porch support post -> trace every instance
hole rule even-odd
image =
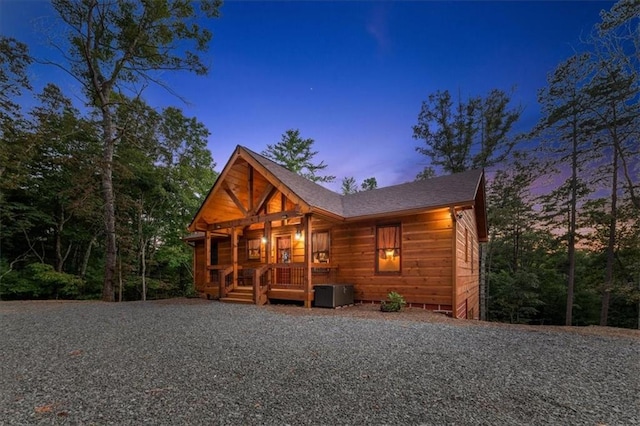
[[[312,283],[312,271],[311,267],[312,263],[312,227],[311,214],[305,214],[303,219],[304,235],[304,252],[305,288],[305,308],[311,308],[313,296]]]
[[[264,237],[266,238],[265,247],[265,264],[269,265],[272,261],[271,256],[271,223],[268,219],[264,225]],[[271,283],[271,276],[272,272],[270,269],[267,275],[269,281],[268,282],[269,286]]]
[[[237,287],[238,279],[238,232],[236,227],[231,228],[231,234],[232,256],[232,264],[233,270],[232,274],[233,282],[233,287]]]
[[[211,282],[211,278],[210,271],[209,267],[211,266],[211,235],[209,231],[205,231],[204,246],[205,259],[204,266],[204,286],[209,287]]]
[[[265,263],[270,265],[271,261],[271,223],[272,222],[268,221],[264,223],[264,237],[266,238],[265,247]]]

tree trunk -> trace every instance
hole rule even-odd
[[[144,232],[143,221],[144,202],[141,198],[138,205],[138,235],[139,247],[140,269],[140,273],[142,289],[142,300],[146,301],[147,286],[146,277],[146,241],[143,232]]]
[[[578,130],[575,118],[572,124],[573,137],[572,156],[571,195],[569,214],[568,235],[568,270],[567,293],[565,325],[572,326],[572,315],[574,294],[575,272],[575,245],[576,223],[577,195],[578,144],[577,134]]]
[[[601,301],[600,326],[606,326],[608,321],[608,314],[610,299],[610,293],[613,286],[615,253],[617,218],[617,196],[618,174],[618,151],[614,145],[612,164],[613,171],[612,176],[611,201],[611,209],[609,227],[609,235],[606,256],[605,279]],[[615,131],[612,139],[618,139]],[[614,124],[616,119],[614,108]]]
[[[141,243],[141,254],[140,252],[141,260],[141,273],[142,293],[142,301],[146,301],[147,288],[146,275],[146,245],[144,239],[141,238],[140,245]]]
[[[55,268],[56,272],[62,272],[63,268],[64,260],[62,252],[62,235],[64,227],[65,220],[64,219],[64,209],[60,204],[59,209],[59,217],[57,218],[57,222],[55,226]]]
[[[97,237],[93,236],[89,243],[83,259],[83,260],[80,273],[80,277],[83,279],[85,278],[92,249],[93,245],[96,243]]]
[[[122,269],[122,265],[121,256],[118,256],[119,261],[118,274],[118,285],[119,283],[118,292],[118,302],[122,302],[123,300],[123,286]]]
[[[106,238],[106,252],[104,281],[102,295],[102,300],[107,301],[114,301],[114,284],[117,262],[115,216],[115,199],[113,189],[112,173],[113,163],[113,158],[115,147],[115,132],[111,112],[108,106],[102,107],[103,125],[103,141],[104,145],[102,171],[102,184],[105,214],[104,218],[104,222]]]

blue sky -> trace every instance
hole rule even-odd
[[[157,87],[146,92],[147,102],[156,107],[175,105],[205,124],[211,132],[209,147],[220,171],[238,143],[259,152],[278,141],[287,129],[298,128],[302,137],[315,139],[316,159],[329,165],[325,173],[337,176],[336,182],[327,186],[338,191],[342,177],[353,176],[359,182],[374,175],[381,187],[412,180],[428,160],[414,151],[420,142],[412,138],[412,127],[416,122],[422,101],[432,92],[447,89],[464,97],[487,94],[493,88],[514,90],[513,101],[525,109],[517,130],[528,130],[536,121],[539,109],[536,100],[537,91],[545,85],[546,76],[561,61],[582,48],[580,39],[586,37],[599,19],[599,10],[610,8],[613,2],[579,1],[438,2],[434,1],[378,2],[355,1],[329,2],[290,1],[268,2],[231,0],[223,4],[221,18],[210,23],[214,36],[207,58],[211,65],[210,74],[205,77],[183,74],[162,76],[174,90],[189,101],[188,105]],[[55,27],[55,14],[48,2],[37,0],[0,0],[0,33],[26,41],[38,55],[53,55],[46,47],[46,35],[57,36],[57,31],[42,29]],[[33,67],[32,78],[38,87],[53,78],[70,97],[79,90],[73,80],[50,68]]]

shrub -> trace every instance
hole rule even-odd
[[[387,297],[387,301],[382,301],[380,309],[384,312],[399,312],[406,304],[405,300],[399,293],[395,292],[390,292]]]

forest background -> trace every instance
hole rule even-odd
[[[53,0],[52,4],[69,29],[67,43],[57,46],[68,61],[49,65],[64,69],[82,85],[85,108],[80,109],[53,82],[34,94],[27,73],[34,60],[27,45],[13,38],[0,36],[0,299],[57,298],[128,300],[181,296],[193,294],[192,251],[183,241],[188,223],[216,179],[215,164],[206,143],[210,132],[196,117],[187,117],[179,107],[154,108],[144,100],[144,87],[162,83],[154,72],[186,71],[205,75],[208,70],[198,55],[210,44],[211,34],[197,22],[218,17],[221,3],[214,0],[193,4],[188,1],[118,2]],[[445,89],[431,93],[421,106],[413,131],[417,155],[429,163],[416,179],[477,168],[492,168],[493,177],[488,184],[489,241],[483,248],[483,318],[518,323],[585,325],[596,324],[640,328],[640,103],[640,2],[623,0],[601,14],[601,20],[576,53],[555,67],[538,96],[543,117],[529,132],[513,134],[523,109],[510,101],[511,94],[498,89],[463,99]],[[302,138],[299,129],[284,129],[283,139],[265,147],[264,153],[311,179],[326,183],[334,178],[318,174],[327,165],[314,163],[313,138]],[[342,192],[376,189],[375,175],[358,185],[353,177],[342,176]],[[33,94],[36,104],[27,109],[19,99]],[[169,92],[179,94],[179,87],[166,87]]]

